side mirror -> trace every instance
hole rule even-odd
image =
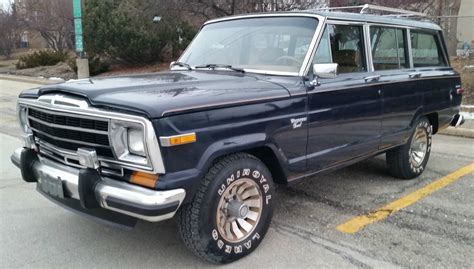
[[[174,65],[175,65],[176,61],[172,61],[169,66],[169,68],[171,71]]]
[[[314,64],[313,67],[313,73],[320,78],[336,78],[337,76],[338,63],[325,63],[323,64]]]

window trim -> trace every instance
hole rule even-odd
[[[407,29],[406,34],[408,50],[410,66],[410,69],[414,69],[413,53],[412,50],[411,33],[411,29]]]

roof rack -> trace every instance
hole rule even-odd
[[[360,9],[359,13],[364,14],[368,13],[368,11],[372,10],[376,11],[389,12],[394,14],[390,14],[382,15],[383,16],[406,17],[426,17],[427,15],[428,14],[418,12],[401,9],[389,7],[380,6],[376,5],[366,4],[365,5],[351,6],[336,7],[320,8],[316,10],[325,10],[329,11],[342,10],[348,10],[353,9],[355,10]]]

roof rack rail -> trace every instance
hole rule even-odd
[[[363,4],[365,5],[349,6],[336,7],[320,8],[316,9],[319,10],[325,10],[329,11],[342,10],[348,10],[353,9],[355,10],[360,9],[359,13],[361,14],[365,14],[370,10],[387,12],[394,13],[392,14],[381,15],[383,16],[406,17],[425,17],[428,15],[427,14],[419,12],[412,11],[401,9],[389,7],[375,5],[367,4]]]

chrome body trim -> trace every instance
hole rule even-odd
[[[364,38],[365,48],[365,54],[367,69],[368,72],[373,72],[375,71],[373,63],[372,47],[370,35],[370,27],[368,24],[364,24],[363,27]]]
[[[149,165],[140,165],[121,161],[106,159],[100,159],[104,161],[122,165],[123,167],[135,170],[150,171],[162,174],[166,173],[163,161],[157,137],[151,121],[143,117],[120,113],[106,111],[90,107],[87,108],[61,105],[55,105],[49,102],[41,101],[38,99],[19,98],[18,102],[20,106],[33,107],[33,108],[58,115],[71,116],[82,118],[91,119],[91,118],[109,121],[113,119],[118,120],[136,123],[142,125],[145,135],[145,143],[147,156],[149,160]]]
[[[408,52],[408,59],[410,67],[410,69],[414,69],[413,54],[412,50],[411,35],[411,31],[412,30],[408,29],[406,31],[406,36]]]
[[[114,211],[148,221],[154,222],[172,218],[177,210],[173,212],[162,215],[155,216],[143,215],[117,208],[106,202],[110,198],[145,207],[157,207],[178,202],[178,209],[187,194],[184,189],[177,189],[162,191],[153,190],[104,177],[96,184],[94,191],[96,198],[102,208]],[[79,180],[79,169],[67,166],[45,158],[40,157],[39,161],[35,161],[31,166],[40,183],[43,178],[53,178],[62,180],[65,195],[69,198],[79,200],[78,182]],[[23,148],[16,149],[11,157],[12,162],[19,167],[21,155]]]
[[[73,151],[65,149],[59,148],[44,141],[36,141],[39,145],[41,154],[45,154],[45,149],[53,154],[59,155],[64,158],[60,159],[54,155],[48,154],[47,155],[52,158],[56,160],[65,164],[73,166],[79,168],[85,168],[77,163],[79,163],[77,154]],[[98,157],[102,171],[104,173],[104,168],[108,168],[114,170],[118,170],[122,171],[118,175],[123,175],[123,169],[124,165],[119,161],[112,159],[104,157]],[[74,163],[69,161],[73,159]],[[117,172],[112,174],[117,175]],[[134,167],[139,170],[138,167]]]
[[[60,94],[55,94],[53,95],[44,95],[39,97],[38,100],[39,102],[48,103],[56,106],[75,107],[83,109],[85,109],[89,107],[89,105],[86,100],[79,98],[80,97],[67,96]]]

